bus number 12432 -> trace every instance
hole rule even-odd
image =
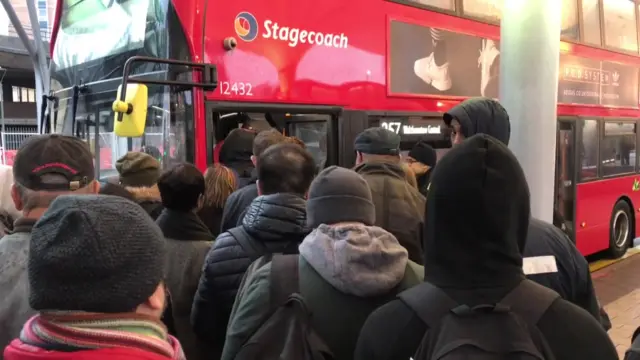
[[[244,82],[238,82],[220,81],[218,88],[221,95],[225,95],[248,96],[253,96],[252,90],[253,88],[252,84]]]

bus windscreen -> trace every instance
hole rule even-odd
[[[53,60],[58,69],[64,69],[95,60],[142,48],[144,44],[147,15],[151,0],[63,0],[60,24],[53,54]]]

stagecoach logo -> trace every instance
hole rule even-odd
[[[234,22],[235,30],[236,34],[243,40],[249,42],[253,41],[258,36],[259,30],[259,26],[257,20],[254,15],[248,12],[240,12],[236,17]]]
[[[634,179],[633,185],[632,187],[632,191],[639,191],[640,189],[640,181],[638,179]]]
[[[291,47],[296,47],[301,44],[318,45],[337,48],[348,48],[348,37],[343,33],[330,33],[320,31],[289,26],[267,18],[262,21],[262,25],[260,26],[255,16],[249,12],[243,11],[236,16],[234,23],[235,32],[241,40],[248,42],[255,40],[261,34],[261,38],[286,42]]]

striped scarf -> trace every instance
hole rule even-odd
[[[178,341],[167,333],[165,326],[160,321],[138,314],[99,314],[75,312],[46,312],[34,316],[26,322],[20,335],[20,340],[27,344],[53,351],[74,351],[117,347],[134,348],[159,354],[174,360],[182,360],[186,359]]]

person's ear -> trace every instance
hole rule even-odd
[[[11,196],[16,209],[21,212],[24,208],[24,205],[21,197],[17,187],[14,183],[11,188]]]
[[[166,297],[167,295],[165,291],[165,287],[163,283],[160,283],[154,292],[147,300],[147,306],[151,309],[155,311],[163,311],[165,306]]]
[[[196,211],[197,211],[201,210],[204,206],[205,197],[204,194],[200,194],[200,195],[197,202],[197,207]]]
[[[95,180],[90,184],[90,193],[93,194],[99,194],[101,186],[100,182]]]
[[[257,165],[257,157],[255,155],[251,155],[250,159],[254,166],[255,168]]]

